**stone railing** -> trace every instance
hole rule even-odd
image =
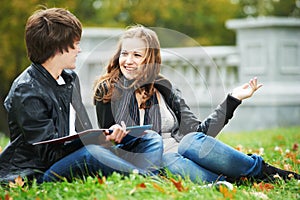
[[[200,106],[197,104],[210,104],[217,101],[219,96],[223,98],[225,92],[235,84],[238,82],[238,74],[239,58],[235,47],[229,46],[215,46],[213,47],[199,47],[177,48],[162,49],[162,62],[161,73],[166,76],[176,84],[182,92],[191,106]],[[205,96],[215,94],[213,98],[203,98],[203,94]],[[194,96],[196,98],[189,98]]]

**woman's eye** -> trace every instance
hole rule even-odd
[[[137,57],[142,57],[142,55],[138,54],[133,54]]]
[[[129,53],[125,52],[121,52],[122,57],[123,56],[125,56]]]

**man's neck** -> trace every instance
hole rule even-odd
[[[62,69],[60,69],[54,59],[51,58],[49,59],[41,65],[52,75],[52,76],[55,80],[59,80],[58,79],[62,72]]]

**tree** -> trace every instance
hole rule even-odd
[[[99,5],[94,7],[96,10],[96,18],[92,19],[88,22],[90,25],[105,26],[124,27],[135,24],[141,24],[150,27],[162,27],[174,30],[187,35],[195,39],[200,45],[224,45],[233,44],[235,40],[233,33],[225,28],[225,21],[236,16],[238,6],[229,2],[228,0],[216,0],[212,1],[208,0],[201,0],[201,2],[197,0],[160,0],[156,1],[130,0],[96,0],[93,5]]]

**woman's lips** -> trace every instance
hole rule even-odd
[[[125,69],[130,72],[133,71],[134,71],[138,68],[131,67],[128,67],[124,66]]]

